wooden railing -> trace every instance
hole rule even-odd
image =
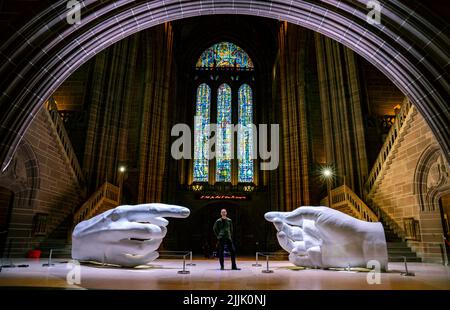
[[[92,194],[88,200],[81,206],[79,210],[75,213],[73,221],[74,226],[80,222],[84,220],[88,219],[94,215],[99,208],[103,206],[103,204],[108,203],[114,206],[119,206],[119,187],[107,182],[105,182],[96,192]]]
[[[352,212],[358,219],[370,222],[378,222],[379,220],[378,216],[350,189],[347,185],[343,185],[330,191],[331,201],[331,208],[335,209],[339,209],[345,207],[349,207],[352,211]]]
[[[59,140],[65,152],[66,157],[74,174],[74,175],[78,182],[80,188],[84,188],[85,182],[84,175],[81,168],[72,145],[69,137],[66,131],[56,106],[56,104],[53,98],[50,98],[45,105],[46,111],[47,111],[58,137]]]
[[[395,120],[382,147],[377,159],[374,164],[369,174],[364,187],[366,196],[371,192],[379,176],[383,169],[384,164],[387,160],[390,152],[399,134],[401,128],[407,116],[411,109],[412,105],[407,97],[403,103],[398,114],[396,115]]]

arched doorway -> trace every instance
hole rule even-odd
[[[256,246],[254,227],[252,219],[252,215],[249,209],[234,202],[224,201],[222,202],[212,202],[200,208],[192,214],[190,220],[192,224],[191,232],[199,242],[192,244],[192,249],[194,253],[201,253],[205,256],[212,256],[213,251],[216,251],[217,241],[213,231],[213,226],[216,220],[220,218],[220,211],[226,208],[228,216],[233,222],[234,235],[233,239],[236,249],[238,255],[248,255],[254,253]]]
[[[7,238],[9,225],[14,199],[14,193],[10,190],[4,187],[0,187],[0,257],[4,257],[6,253],[5,251],[7,246],[6,242]]]
[[[418,6],[415,12],[398,1],[379,1],[383,10],[383,23],[369,24],[366,19],[370,10],[362,1],[341,2],[317,1],[264,1],[260,0],[236,2],[232,0],[212,1],[193,0],[185,1],[92,1],[84,4],[81,14],[82,21],[80,25],[70,25],[64,17],[67,13],[67,1],[60,0],[27,24],[2,47],[0,55],[2,62],[0,69],[2,94],[0,100],[0,109],[5,112],[0,116],[0,139],[2,146],[0,153],[1,171],[6,170],[21,139],[37,112],[49,97],[74,71],[100,51],[128,36],[141,30],[170,21],[199,15],[236,14],[262,16],[293,23],[318,32],[336,40],[355,51],[382,71],[418,108],[433,131],[443,150],[444,155],[450,162],[450,138],[447,125],[450,121],[450,113],[446,99],[450,88],[448,73],[448,39],[441,29],[445,29],[445,24],[440,25],[438,20],[431,16],[423,17],[427,10]]]

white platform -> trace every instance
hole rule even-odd
[[[399,275],[404,269],[404,263],[389,263],[389,273],[381,273],[381,284],[368,285],[366,272],[351,272],[308,269],[304,270],[291,270],[292,265],[287,261],[270,262],[270,267],[275,273],[265,274],[261,272],[262,267],[253,267],[250,259],[245,260],[238,257],[238,264],[240,271],[225,270],[221,271],[217,260],[194,260],[197,266],[187,267],[191,274],[183,275],[177,273],[182,267],[182,260],[157,259],[149,268],[135,269],[130,269],[85,265],[81,265],[81,284],[75,285],[69,285],[66,280],[69,270],[63,259],[54,260],[55,265],[50,268],[41,266],[48,260],[24,259],[15,259],[14,264],[29,264],[29,268],[3,268],[0,274],[0,286],[17,287],[62,288],[83,289],[87,288],[96,289],[140,289],[149,290],[162,289],[166,290],[179,289],[193,290],[197,289],[208,290],[235,289],[273,290],[317,290],[321,289],[330,290],[337,289],[341,290],[380,289],[384,290],[409,289],[433,290],[438,289],[450,290],[450,268],[436,264],[408,263],[409,270],[415,273],[415,277],[406,277]],[[230,262],[226,260],[226,268],[230,268]]]

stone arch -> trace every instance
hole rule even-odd
[[[34,200],[36,199],[37,193],[40,188],[40,183],[39,166],[37,157],[33,149],[29,143],[25,139],[20,145],[18,151],[18,156],[21,156],[24,161],[26,171],[27,181],[27,185],[28,191],[26,197],[28,201],[28,205],[32,205]]]
[[[429,145],[422,153],[417,164],[414,176],[414,192],[417,196],[419,201],[420,211],[424,212],[431,211],[436,211],[438,208],[438,200],[444,195],[450,193],[450,176],[447,167],[448,165],[445,161],[445,159],[440,149],[437,145]]]
[[[39,170],[38,159],[31,145],[24,138],[20,143],[12,161],[7,170],[0,175],[0,185],[10,190],[14,193],[15,197],[14,207],[19,206],[23,208],[33,208],[35,199],[40,186]]]
[[[258,0],[250,1],[220,0],[216,1],[204,0],[134,1],[129,0],[109,1],[84,1],[81,13],[82,21],[80,25],[67,23],[67,1],[60,0],[37,16],[7,41],[0,50],[1,65],[0,74],[4,78],[1,84],[0,110],[4,111],[0,117],[0,138],[1,144],[0,153],[1,171],[6,170],[23,135],[41,106],[69,75],[100,51],[128,36],[141,30],[173,20],[202,15],[225,14],[239,14],[260,16],[285,21],[308,28],[338,41],[359,54],[381,70],[417,107],[434,133],[446,159],[450,162],[450,136],[448,132],[450,113],[445,99],[450,91],[448,68],[450,61],[448,39],[444,33],[445,22],[428,15],[423,7],[417,6],[415,12],[397,0],[379,0],[382,8],[381,24],[367,24],[368,1],[322,1]]]
[[[32,212],[36,205],[36,200],[37,194],[40,188],[40,179],[38,159],[32,147],[26,139],[22,139],[15,153],[11,163],[5,171],[0,172],[0,186],[10,190],[13,194],[13,201],[11,207],[7,226],[8,231],[5,240],[8,240],[10,249],[19,246],[19,247],[23,246],[23,239],[17,238],[16,234],[17,229],[14,227],[13,218],[19,214],[23,214],[25,209]],[[21,209],[18,213],[17,209]]]

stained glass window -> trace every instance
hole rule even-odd
[[[216,67],[233,67],[240,68],[253,69],[254,67],[252,61],[246,52],[239,47],[232,43],[228,42],[221,42],[216,44],[215,44],[203,52],[197,62],[196,67],[199,68],[203,68],[207,67],[210,68],[214,66],[214,62]]]
[[[216,182],[231,182],[231,158],[232,154],[231,145],[232,147],[231,140],[233,136],[232,130],[231,97],[231,90],[230,86],[226,84],[221,84],[218,89],[217,102],[217,130],[216,153]]]
[[[238,178],[239,182],[253,182],[253,162],[252,158],[253,146],[253,128],[252,130],[253,117],[252,91],[250,85],[244,84],[239,88],[238,97],[238,119],[239,125],[243,128],[238,135],[238,147],[239,163]]]
[[[209,148],[208,140],[209,136],[210,108],[211,91],[210,88],[207,84],[202,84],[197,87],[195,122],[194,135],[194,173],[193,177],[195,182],[208,182]]]

